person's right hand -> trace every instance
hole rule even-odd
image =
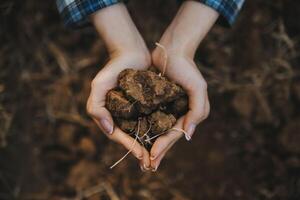
[[[115,87],[116,87],[118,74],[123,70],[129,67],[136,69],[146,69],[149,65],[149,58],[145,55],[141,54],[141,52],[129,52],[114,56],[105,66],[96,76],[93,80],[91,84],[91,92],[87,102],[87,111],[102,131],[112,140],[123,145],[126,149],[131,150],[133,154],[137,159],[141,160],[140,164],[141,164],[142,169],[148,169],[150,165],[149,159],[149,155],[148,151],[137,142],[135,144],[133,149],[134,139],[126,133],[114,125],[112,117],[110,113],[105,106],[106,95],[108,91]]]
[[[91,84],[91,92],[87,102],[87,111],[99,127],[105,134],[107,137],[116,142],[123,145],[126,149],[130,150],[135,157],[140,160],[140,165],[142,170],[148,170],[150,166],[149,152],[137,142],[134,142],[133,138],[114,125],[112,117],[110,113],[105,106],[106,96],[107,92],[117,86],[117,79],[120,72],[126,68],[141,69],[146,69],[151,64],[151,58],[148,50],[138,31],[132,21],[124,5],[120,3],[101,10],[93,15],[91,19],[97,30],[106,43],[110,56],[110,60],[99,72],[93,80]]]

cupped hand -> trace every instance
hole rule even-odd
[[[150,153],[151,167],[155,172],[166,153],[173,145],[184,133],[187,140],[191,139],[197,125],[209,115],[210,107],[207,91],[207,84],[197,67],[193,59],[197,48],[217,19],[219,14],[211,8],[201,3],[194,1],[185,1],[181,6],[173,20],[160,39],[160,45],[152,52],[152,63],[163,72],[166,65],[166,67],[164,75],[166,76],[180,85],[186,90],[189,98],[189,111],[176,122],[175,127],[166,134],[158,138],[153,145]],[[181,129],[183,131],[177,131]]]
[[[110,112],[106,109],[105,104],[106,96],[107,92],[113,88],[117,86],[117,78],[120,72],[126,68],[141,69],[145,69],[149,66],[150,62],[150,56],[146,53],[141,53],[144,51],[139,51],[131,52],[127,51],[127,52],[118,54],[116,55],[112,55],[110,60],[99,72],[93,80],[91,84],[91,92],[87,102],[87,111],[105,135],[110,139],[118,143],[123,145],[126,149],[130,150],[135,157],[140,160],[140,164],[142,169],[148,169],[150,165],[149,155],[148,151],[137,142],[134,143],[134,139],[120,129],[116,126],[115,126]]]
[[[108,91],[116,86],[118,74],[125,68],[146,69],[150,64],[150,57],[144,41],[135,26],[124,4],[119,3],[96,12],[95,14],[91,15],[91,20],[99,34],[103,39],[111,55],[111,59],[107,64],[97,75],[92,83],[91,93],[87,105],[87,110],[103,132],[111,139],[123,145],[135,155],[141,162],[142,169],[147,169],[151,165],[152,169],[156,170],[160,162],[166,153],[171,147],[183,134],[177,131],[172,131],[158,138],[152,147],[150,161],[148,151],[140,145],[137,142],[132,150],[132,146],[134,139],[113,125],[113,121],[111,115],[105,107],[105,98]],[[207,88],[206,83],[193,60],[193,55],[201,41],[207,33],[218,17],[218,13],[204,4],[192,1],[185,1],[182,5],[172,22],[163,35],[160,41],[167,47],[165,52],[158,48],[155,49],[152,55],[152,63],[163,71],[166,52],[168,56],[167,63],[167,67],[164,75],[181,85],[187,92],[189,97],[189,110],[187,114],[179,119],[174,128],[183,129],[186,134],[187,139],[191,138],[195,130],[196,125],[208,116],[209,110],[209,103],[207,95]]]
[[[187,93],[189,98],[189,109],[187,113],[179,119],[177,121],[174,127],[176,130],[172,129],[166,134],[161,136],[156,140],[151,149],[150,156],[151,164],[151,168],[156,171],[161,161],[167,152],[174,144],[174,143],[186,133],[185,138],[190,141],[195,131],[196,126],[202,121],[208,117],[210,109],[210,104],[208,98],[207,88],[207,84],[197,67],[195,63],[192,58],[183,54],[177,52],[173,50],[166,49],[165,52],[162,48],[158,47],[152,52],[152,61],[155,67],[159,68],[162,73],[165,69],[165,73],[163,75],[167,77],[171,80],[175,82],[183,87]],[[184,130],[184,132],[179,131],[179,129]],[[167,54],[167,63],[166,58],[165,54]]]
[[[147,169],[150,165],[149,152],[131,137],[114,125],[112,117],[110,113],[105,106],[106,95],[109,90],[117,86],[117,77],[121,71],[127,68],[140,69],[146,69],[151,64],[151,57],[143,39],[132,20],[124,4],[122,3],[118,3],[100,10],[91,15],[91,20],[95,27],[95,28],[105,43],[110,56],[110,60],[96,76],[92,82],[91,87],[91,92],[87,104],[87,110],[102,131],[112,140],[121,144],[137,158],[140,160],[140,165],[142,170]]]

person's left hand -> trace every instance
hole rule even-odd
[[[177,130],[180,129],[186,132],[185,138],[189,141],[191,139],[197,125],[202,121],[207,118],[210,110],[210,106],[208,98],[207,90],[207,86],[206,82],[197,67],[192,58],[187,57],[182,54],[178,54],[171,51],[167,51],[168,57],[166,69],[164,76],[175,82],[183,87],[187,93],[189,98],[189,110],[187,114],[178,119],[174,127],[172,127],[178,129],[176,130],[171,130],[166,134],[159,137],[154,143],[151,149],[151,154],[150,158],[151,162],[151,168],[156,171],[161,161],[169,149],[175,144],[177,140],[183,136],[183,132]],[[164,52],[160,48],[156,48],[152,54],[152,61],[155,67],[159,68],[161,72],[163,71],[165,60]]]
[[[217,19],[219,14],[211,8],[201,3],[193,1],[185,1],[181,6],[174,19],[160,39],[160,45],[152,52],[152,63],[163,72],[166,64],[165,76],[183,87],[188,94],[189,102],[189,109],[187,113],[179,119],[177,121],[174,127],[168,133],[161,136],[155,141],[151,149],[150,156],[152,171],[156,171],[162,159],[166,153],[173,145],[184,133],[187,140],[190,140],[195,130],[196,126],[208,116],[210,109],[210,105],[207,92],[207,84],[197,67],[194,61],[194,57],[196,50],[203,39]],[[181,129],[183,131],[177,131]]]

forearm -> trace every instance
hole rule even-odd
[[[124,4],[118,2],[118,4],[108,7],[104,9],[100,10],[92,15],[91,16],[91,20],[99,34],[104,41],[107,47],[110,54],[121,54],[125,52],[128,53],[138,51],[142,54],[147,54],[147,49],[145,44],[139,32],[133,22]]]
[[[167,29],[161,38],[160,43],[166,47],[168,53],[176,52],[176,54],[183,54],[190,57],[193,57],[196,50],[200,43],[217,19],[219,14],[211,8],[205,5],[198,2],[192,1],[185,1],[182,5],[172,22]]]

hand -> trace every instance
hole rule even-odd
[[[141,169],[148,169],[150,166],[149,154],[147,150],[138,143],[135,143],[134,148],[133,147],[134,139],[117,127],[114,127],[113,119],[109,111],[105,107],[106,93],[117,85],[117,78],[120,72],[128,67],[136,69],[146,69],[150,64],[150,55],[142,38],[131,20],[125,7],[123,4],[118,4],[101,10],[92,16],[92,21],[105,42],[110,54],[110,60],[99,72],[93,80],[91,86],[91,92],[87,102],[87,111],[99,127],[106,135],[109,138],[114,141],[123,145],[126,149],[131,150],[134,156],[140,160]]]
[[[168,53],[168,57],[167,68],[164,75],[170,79],[174,81],[183,87],[187,93],[189,97],[189,109],[188,113],[180,118],[177,122],[174,127],[178,129],[182,129],[186,131],[188,135],[185,137],[189,140],[192,136],[195,130],[197,124],[206,119],[209,113],[210,107],[207,91],[207,86],[206,82],[192,59],[180,54],[172,53]],[[151,166],[155,172],[165,154],[182,135],[182,132],[172,130],[168,132],[168,134],[159,137],[155,142],[151,150]],[[161,49],[156,49],[153,53],[153,64],[157,67],[163,72],[164,61],[164,57],[163,53]]]
[[[165,52],[161,47],[157,47],[152,54],[152,63],[163,72],[167,54],[167,63],[164,75],[182,86],[187,92],[189,99],[189,110],[187,114],[178,119],[174,127],[175,128],[184,130],[186,133],[186,139],[190,140],[195,130],[196,126],[208,116],[210,108],[207,91],[207,84],[193,60],[194,54],[199,44],[216,20],[218,16],[217,12],[199,2],[188,1],[183,4],[175,18],[162,37],[160,43],[165,48]],[[171,130],[166,134],[158,138],[153,145],[150,153],[151,167],[154,171],[156,171],[162,159],[168,151],[183,134],[182,132]]]

